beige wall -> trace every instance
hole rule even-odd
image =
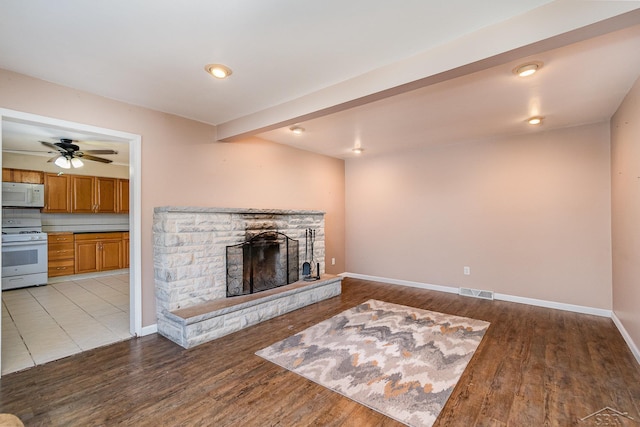
[[[598,124],[549,132],[538,132],[525,136],[428,148],[408,153],[378,158],[364,157],[346,161],[346,235],[348,272],[455,287],[464,286],[517,296],[604,309],[611,309],[610,190],[609,124]],[[463,266],[471,267],[471,276],[463,275]]]
[[[628,94],[611,121],[612,193],[612,242],[613,292],[613,310],[636,345],[640,345],[640,78]]]
[[[142,135],[142,213],[142,269],[143,326],[155,324],[155,305],[152,251],[152,220],[154,207],[171,205],[188,206],[278,208],[312,209],[326,211],[326,243],[327,271],[333,273],[344,272],[344,161],[255,139],[236,143],[215,143],[215,127],[205,124],[111,100],[0,69],[0,107]],[[336,266],[329,265],[331,257],[336,257]]]

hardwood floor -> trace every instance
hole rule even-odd
[[[595,419],[579,420],[607,406],[626,413],[637,421],[621,420],[621,425],[636,425],[640,420],[640,367],[610,319],[499,301],[489,301],[430,291],[345,278],[341,296],[312,305],[192,349],[186,350],[157,335],[126,341],[4,376],[0,381],[0,411],[17,414],[27,426],[88,426],[92,425],[179,426],[400,426],[397,422],[254,355],[256,351],[370,298],[489,321],[491,326],[434,426],[540,426],[596,425]]]

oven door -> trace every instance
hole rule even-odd
[[[47,241],[26,241],[24,242],[6,242],[2,244],[2,278],[33,274],[43,273],[47,273]]]

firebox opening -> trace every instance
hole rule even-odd
[[[298,241],[290,238],[282,233],[272,231],[268,231],[259,234],[240,244],[226,247],[227,263],[227,297],[245,295],[263,291],[295,282],[299,280],[298,261]]]

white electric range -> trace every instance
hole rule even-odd
[[[41,215],[38,209],[2,209],[2,290],[6,290],[38,285],[43,285],[47,283],[47,234],[42,231]]]

